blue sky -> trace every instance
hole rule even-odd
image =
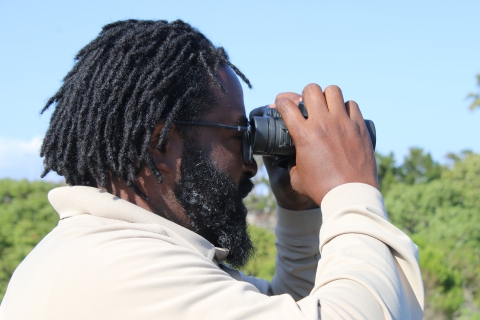
[[[71,68],[75,54],[99,33],[103,25],[122,19],[182,19],[194,25],[216,44],[225,47],[233,61],[250,79],[255,88],[244,90],[247,111],[272,102],[276,94],[283,91],[301,91],[306,84],[314,82],[324,87],[335,84],[341,87],[345,98],[357,101],[365,117],[374,120],[377,130],[377,150],[382,153],[393,152],[400,163],[410,147],[421,147],[430,152],[437,161],[444,162],[445,153],[469,149],[480,153],[480,110],[469,112],[466,94],[477,90],[475,75],[480,72],[479,1],[260,1],[149,1],[145,0],[129,1],[12,1],[0,0],[0,103],[2,114],[0,118],[0,177],[39,179],[43,162],[37,153],[48,124],[51,112],[39,117],[39,111],[60,86],[62,79]]]

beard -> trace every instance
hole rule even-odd
[[[180,168],[180,181],[176,183],[174,193],[177,200],[182,206],[189,220],[189,229],[202,236],[216,247],[224,248],[230,250],[226,260],[233,268],[240,268],[246,264],[254,252],[254,247],[248,234],[246,218],[247,212],[243,200],[253,188],[253,182],[249,179],[242,179],[237,188],[227,174],[221,171],[207,155],[204,150],[195,139],[188,139],[184,146]]]

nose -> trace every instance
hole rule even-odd
[[[243,162],[243,172],[246,178],[247,177],[249,179],[254,177],[257,173],[258,170],[258,166],[254,158],[252,158],[252,161],[248,163],[244,161]]]

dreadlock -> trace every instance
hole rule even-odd
[[[173,122],[178,119],[195,121],[212,103],[212,84],[225,93],[225,89],[216,77],[220,65],[229,65],[250,88],[250,82],[229,60],[228,55],[222,47],[215,47],[200,31],[179,19],[170,23],[164,20],[156,21],[125,20],[106,25],[95,39],[78,52],[75,58],[75,65],[63,80],[63,84],[56,94],[49,99],[41,113],[55,103],[55,108],[40,153],[44,160],[42,178],[52,170],[65,177],[67,184],[100,187],[106,187],[111,173],[116,175],[138,194],[147,198],[134,184],[141,167],[144,163],[160,184],[163,180],[162,174],[156,167],[148,149],[154,128],[161,120],[165,121],[157,147],[164,148]]]

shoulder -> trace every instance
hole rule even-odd
[[[88,313],[95,313],[97,318],[112,318],[115,313],[122,318],[129,313],[134,319],[141,307],[148,307],[197,289],[215,291],[218,283],[234,280],[210,259],[190,246],[180,238],[176,239],[168,235],[169,230],[157,225],[130,223],[85,215],[66,219],[45,238],[20,265],[11,281],[4,304],[8,310],[18,312],[46,312],[48,319],[59,319],[63,309],[66,313],[62,315],[71,319],[72,312],[78,312],[79,317],[89,318]],[[216,280],[206,287],[205,280],[209,277]],[[24,314],[28,318],[34,314]]]

